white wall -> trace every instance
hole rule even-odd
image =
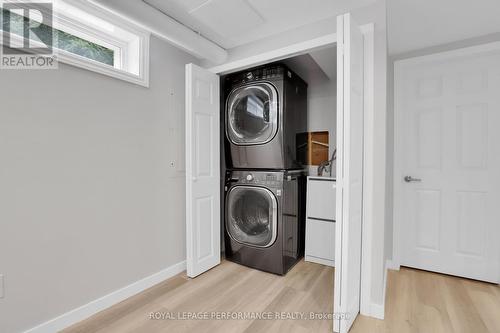
[[[185,260],[184,179],[184,64],[196,59],[153,37],[151,45],[151,85],[148,89],[94,73],[61,64],[59,70],[2,71],[0,75],[0,150],[1,154],[0,173],[0,274],[5,274],[5,298],[0,299],[0,332],[18,332],[30,328],[170,266]]]
[[[324,79],[325,80],[311,81],[308,87],[308,129],[310,132],[317,131],[329,131],[329,137],[330,147],[329,156],[330,158],[336,143],[336,81],[332,80]]]
[[[423,1],[407,0],[388,0],[388,26],[389,54],[392,56],[437,46],[453,42],[458,42],[468,39],[493,33],[500,32],[500,21],[498,17],[500,10],[500,2],[496,0],[459,1],[455,0]]]
[[[384,251],[385,247],[386,209],[386,124],[387,102],[387,41],[386,18],[386,0],[377,0],[375,4],[355,10],[352,14],[355,21],[359,24],[374,23],[374,99],[373,136],[372,140],[373,146],[373,194],[373,210],[370,215],[364,217],[364,223],[369,223],[373,232],[370,253],[372,259],[371,266],[371,279],[370,289],[372,309],[364,313],[378,316],[382,314],[385,301],[385,262]]]
[[[331,158],[336,145],[336,113],[336,80],[329,80],[325,78],[321,78],[323,79],[311,80],[308,89],[308,132],[323,131],[329,131],[329,149],[328,158]],[[310,166],[309,171],[311,175],[317,175],[317,166]],[[333,171],[335,177],[335,168]]]
[[[279,49],[293,44],[311,40],[322,36],[328,33],[335,33],[336,27],[336,18],[334,17],[311,24],[278,34],[253,42],[236,47],[228,50],[228,56],[225,63],[230,63],[235,62],[273,50]],[[210,68],[216,65],[220,65],[209,61],[203,61],[202,63],[204,68]]]
[[[336,92],[336,75],[333,73],[328,73],[333,76],[329,78],[309,53],[283,60],[286,65],[305,81],[307,82],[308,86],[307,106],[308,110],[308,132],[319,131],[329,131],[329,141],[330,147],[328,156],[331,157],[336,145],[336,125],[337,121],[336,114]],[[324,50],[331,53],[330,65],[336,69],[336,47],[331,47]],[[317,174],[317,166],[311,166],[310,170],[313,174]]]

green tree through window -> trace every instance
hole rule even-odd
[[[40,25],[37,21],[30,20],[29,25],[35,31],[40,41],[49,44],[50,42],[50,32],[53,31],[53,47],[62,50],[108,65],[114,66],[114,50],[105,47],[57,29],[54,29],[48,25],[42,24]],[[23,21],[28,19],[18,14],[2,9],[1,19],[10,17],[11,18],[1,22],[3,31],[9,30],[9,24],[10,26],[10,32],[23,37]]]

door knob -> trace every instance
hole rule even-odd
[[[422,180],[423,179],[414,178],[410,176],[405,176],[404,179],[404,181],[408,183],[413,182],[421,182]]]

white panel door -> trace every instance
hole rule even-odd
[[[396,64],[395,93],[396,120],[395,221],[399,228],[400,263],[406,266],[492,282],[499,282],[500,270],[499,246],[500,226],[500,44],[495,47],[483,46],[407,60]]]
[[[219,77],[213,73],[189,63],[186,67],[186,226],[187,248],[187,273],[188,277],[194,277],[206,271],[220,263],[220,153],[219,130],[220,126],[219,89]]]
[[[343,333],[348,332],[360,310],[361,254],[362,223],[363,167],[363,104],[364,70],[363,36],[358,26],[353,22],[350,13],[337,17],[337,35],[338,69],[337,94],[338,98],[337,117],[338,158],[337,167],[337,200],[335,265],[334,312],[346,316],[334,321],[334,330]]]

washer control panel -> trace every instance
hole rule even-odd
[[[233,171],[228,171],[226,177],[226,182],[229,183],[229,182],[233,183],[259,185],[277,188],[281,188],[282,187],[285,176],[283,172],[276,172],[254,171],[250,171],[237,170]]]

